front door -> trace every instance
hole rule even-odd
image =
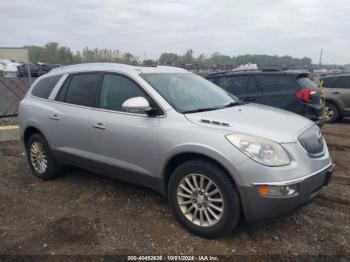
[[[108,174],[133,182],[143,184],[144,180],[151,179],[154,172],[155,157],[157,149],[157,137],[159,118],[149,116],[145,114],[128,113],[123,110],[122,105],[129,98],[141,96],[150,99],[145,91],[134,81],[126,76],[118,74],[105,73],[100,86],[98,103],[97,108],[93,109],[91,117],[94,122],[91,139],[93,153],[92,158],[96,165]]]

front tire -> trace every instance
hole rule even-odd
[[[227,176],[226,172],[210,161],[198,160],[190,160],[177,167],[171,175],[168,185],[168,198],[172,209],[175,215],[183,226],[189,231],[197,235],[209,238],[219,237],[231,233],[234,227],[238,224],[240,217],[240,203],[237,191],[231,180]]]
[[[26,148],[28,161],[33,174],[38,177],[42,179],[47,180],[52,179],[60,175],[58,164],[53,157],[52,153],[46,140],[42,135],[37,133],[31,136],[28,141]]]

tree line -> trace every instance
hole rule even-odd
[[[308,66],[312,63],[311,59],[307,57],[301,58],[294,58],[290,56],[252,55],[248,55],[230,56],[216,52],[210,55],[200,54],[196,57],[194,56],[194,52],[191,48],[184,53],[186,54],[164,53],[160,55],[159,59],[155,60],[150,59],[142,60],[138,57],[128,52],[122,52],[117,49],[105,49],[95,48],[91,49],[86,47],[81,51],[73,52],[69,47],[61,46],[57,43],[51,42],[43,46],[25,46],[29,52],[29,58],[32,63],[45,62],[49,63],[66,65],[71,64],[95,62],[108,62],[129,64],[136,65],[141,64],[150,65],[154,64],[169,65],[194,65],[202,67],[208,67],[226,65],[238,65],[250,63],[257,64],[260,66]]]

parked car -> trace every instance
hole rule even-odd
[[[209,75],[205,77],[230,93],[243,100],[280,108],[299,114],[309,119],[322,126],[322,109],[320,99],[320,91],[318,87],[315,83],[308,79],[308,73],[294,72],[266,69],[252,70],[228,71]]]
[[[201,77],[180,68],[168,67],[138,67],[116,64],[83,64],[58,68],[37,79],[21,102],[19,108],[20,136],[26,148],[29,165],[34,175],[43,179],[51,179],[61,175],[61,164],[69,164],[155,189],[166,196],[175,215],[183,226],[191,232],[206,237],[217,237],[231,232],[241,219],[252,221],[280,216],[310,201],[329,181],[334,168],[324,139],[318,126],[313,122],[296,114],[268,106],[242,102],[219,87]]]
[[[18,68],[18,72],[17,73],[19,77],[28,77],[29,71],[31,76],[32,77],[37,77],[42,75],[44,74],[40,74],[40,69],[38,65],[34,64],[23,64],[16,67]]]
[[[53,69],[59,67],[59,65],[53,64],[41,63],[37,63],[39,64],[25,64],[18,66],[18,76],[23,77],[27,77],[28,75],[28,68],[30,69],[30,73],[32,77],[38,77],[43,75],[47,73]]]
[[[17,75],[17,70],[18,72],[17,66],[21,65],[21,63],[16,62],[9,60],[7,60],[3,59],[5,60],[0,60],[0,62],[2,65],[0,68],[2,72],[2,74],[6,77],[16,77]]]
[[[44,63],[39,62],[41,63],[38,63],[39,68],[44,72],[42,73],[47,73],[51,71],[51,70],[60,66],[61,65],[56,64]]]
[[[327,112],[325,119],[328,122],[335,122],[344,118],[345,117],[350,117],[350,74],[343,75],[329,76],[323,77],[319,80],[323,81],[323,84],[326,90],[326,107],[325,111]]]

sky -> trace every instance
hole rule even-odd
[[[111,48],[136,55],[143,59],[146,53],[147,58],[156,59],[163,52],[185,53],[187,49],[193,49],[195,56],[202,54],[210,55],[215,51],[232,56],[251,54],[288,55],[295,57],[311,57],[314,63],[318,63],[321,47],[324,51],[323,63],[350,64],[350,0],[215,0],[58,0],[0,0],[0,47],[12,46],[37,45],[41,46],[48,42],[57,42],[61,45],[70,47],[73,51],[81,50],[85,47]]]

